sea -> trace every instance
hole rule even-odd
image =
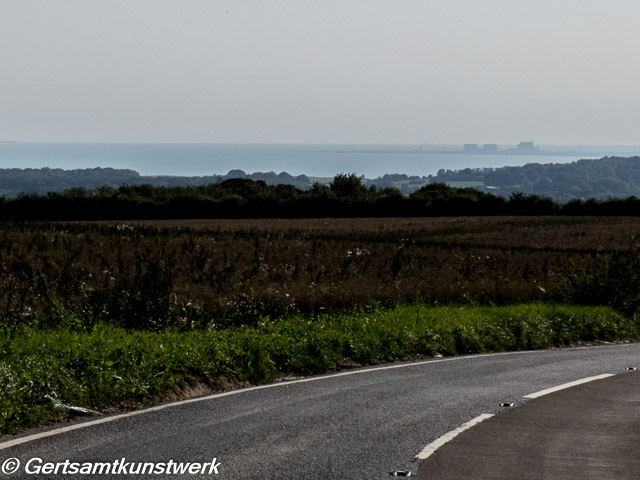
[[[0,168],[41,168],[78,169],[99,167],[135,170],[144,176],[192,176],[223,175],[232,170],[242,170],[247,173],[263,172],[288,173],[295,176],[303,174],[312,177],[332,177],[340,173],[352,173],[373,179],[389,174],[403,174],[421,176],[435,175],[441,169],[459,170],[466,168],[493,168],[505,166],[519,166],[529,163],[566,163],[585,158],[600,158],[606,156],[629,156],[640,155],[640,146],[537,146],[535,151],[524,154],[517,153],[514,145],[498,145],[499,153],[463,154],[463,145],[409,144],[228,144],[160,143],[35,143],[0,141]]]

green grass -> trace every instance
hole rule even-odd
[[[61,402],[105,412],[139,407],[184,394],[190,387],[201,386],[210,391],[226,387],[268,382],[286,376],[316,374],[350,366],[404,360],[437,354],[450,355],[484,352],[546,348],[580,343],[640,338],[639,323],[605,307],[583,307],[539,304],[499,307],[437,307],[410,305],[389,309],[369,308],[339,315],[274,319],[264,318],[255,325],[202,332],[134,332],[111,326],[96,325],[92,330],[75,330],[70,327],[42,330],[24,327],[12,337],[0,337],[0,433],[13,433],[26,428],[62,419],[65,415],[43,396],[54,392]]]

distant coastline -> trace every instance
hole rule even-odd
[[[436,150],[426,149],[421,145],[414,150],[396,149],[376,150],[368,149],[356,149],[354,146],[352,149],[338,150],[317,149],[311,150],[296,150],[300,153],[329,153],[352,154],[407,154],[430,155],[461,155],[486,156],[490,155],[523,156],[598,156],[598,153],[580,152],[573,150],[554,151],[541,149],[530,142],[520,142],[515,148],[511,148],[500,150],[496,144],[486,144],[479,146],[476,144],[465,144],[462,150]]]
[[[514,149],[508,150],[501,150],[493,152],[466,152],[463,150],[450,151],[446,150],[433,151],[435,150],[295,150],[296,153],[311,153],[334,154],[405,154],[428,155],[459,155],[482,156],[500,155],[511,156],[569,156],[573,157],[578,156],[598,156],[601,154],[595,153],[571,151],[573,150],[556,152],[552,151],[538,150],[534,152],[520,152]]]
[[[0,168],[58,168],[67,170],[103,167],[134,170],[145,176],[201,176],[222,175],[232,170],[240,169],[246,172],[287,172],[293,176],[304,174],[310,177],[331,177],[342,172],[355,172],[368,178],[377,178],[389,173],[399,173],[422,177],[436,174],[440,170],[462,170],[466,168],[498,168],[504,166],[521,166],[531,162],[556,163],[567,163],[585,158],[601,158],[607,156],[640,156],[640,146],[609,146],[541,145],[539,149],[527,154],[509,154],[508,149],[516,148],[516,144],[502,144],[497,146],[499,153],[489,154],[479,147],[477,153],[456,153],[463,150],[463,144],[429,144],[424,142],[411,144],[131,144],[105,143],[45,143],[29,142],[19,139],[17,143],[0,143]],[[552,151],[564,151],[564,155],[553,156]],[[567,151],[576,151],[575,155],[566,154]]]
[[[400,194],[409,195],[430,184],[438,183],[460,188],[469,188],[506,197],[515,193],[539,195],[563,202],[590,198],[601,199],[633,196],[640,197],[640,156],[626,157],[607,156],[599,159],[582,159],[567,163],[528,163],[523,166],[480,167],[458,169],[442,168],[434,175],[410,175],[402,173],[388,173],[375,177],[353,174],[366,188],[395,189]],[[0,197],[11,198],[26,194],[47,195],[51,192],[63,192],[74,187],[97,192],[104,188],[117,189],[124,185],[148,185],[165,188],[202,186],[222,183],[226,181],[253,181],[265,185],[288,185],[302,191],[313,189],[320,185],[329,186],[336,178],[331,176],[299,175],[295,176],[283,171],[277,174],[273,171],[248,173],[240,169],[233,169],[223,175],[218,174],[202,176],[142,175],[133,169],[93,168],[67,170],[44,167],[40,169],[24,168],[0,169]]]

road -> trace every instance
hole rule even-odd
[[[124,458],[128,463],[209,462],[216,458],[218,476],[206,472],[198,478],[257,479],[388,479],[393,471],[418,471],[416,456],[426,445],[478,415],[504,412],[501,402],[525,403],[524,395],[578,379],[605,373],[622,373],[628,366],[640,366],[640,343],[591,347],[442,358],[359,370],[237,391],[190,402],[166,405],[129,415],[102,418],[96,423],[65,424],[66,432],[50,428],[3,440],[0,444],[0,464],[17,458],[22,466],[9,478],[35,478],[24,471],[25,464],[35,458],[52,463],[117,462]],[[38,478],[110,478],[104,475],[71,476],[52,473]],[[165,475],[154,478],[186,478],[190,475]],[[138,475],[122,475],[116,478],[142,478]]]
[[[417,480],[450,480],[471,478],[475,480],[549,479],[558,480],[591,479],[634,480],[639,478],[640,458],[637,451],[640,434],[640,373],[634,370],[553,392],[528,402],[523,406],[485,420],[453,438],[420,464]]]

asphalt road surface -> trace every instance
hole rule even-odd
[[[536,479],[565,480],[584,479],[605,479],[620,480],[640,478],[640,456],[637,451],[640,437],[640,372],[624,373],[554,392],[478,424],[460,434],[440,448],[420,465],[417,480],[485,479],[489,480]]]
[[[514,402],[516,407],[525,403],[523,396],[553,386],[604,373],[623,373],[628,366],[640,366],[640,343],[592,347],[443,358],[371,368],[242,390],[128,414],[63,425],[4,439],[0,443],[0,478],[215,478],[238,479],[362,479],[371,480],[392,478],[390,472],[418,472],[419,460],[415,457],[429,443],[481,414],[500,414],[510,410],[498,405],[503,402]],[[109,468],[122,472],[116,475],[71,475],[71,467],[85,468],[94,462],[110,463]],[[153,464],[162,474],[135,476],[130,469],[143,464]],[[180,462],[191,464],[193,474],[166,473]]]

